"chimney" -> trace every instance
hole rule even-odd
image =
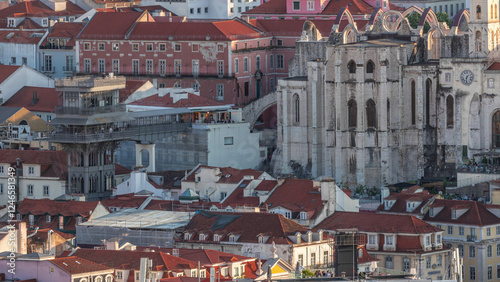
[[[19,27],[21,32],[22,30],[23,32],[23,25],[21,25]]]
[[[18,234],[17,239],[18,242],[17,243],[18,250],[17,251],[22,254],[27,254],[27,231],[26,222],[19,222],[18,225],[17,230]],[[11,232],[15,232],[17,231],[13,231]]]

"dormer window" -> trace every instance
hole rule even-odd
[[[390,246],[394,246],[394,235],[385,235],[385,245]]]
[[[184,240],[190,240],[191,236],[191,234],[186,232],[185,234],[184,232]]]
[[[220,241],[220,235],[218,234],[214,234],[213,239],[215,241]]]
[[[425,239],[424,243],[425,241],[425,246],[430,246],[431,244],[431,236],[429,235],[425,235]]]
[[[263,244],[264,242],[264,236],[260,235],[259,237],[258,235],[258,243],[259,243]]]
[[[202,241],[206,240],[207,235],[205,234],[199,234],[199,240]]]
[[[457,210],[456,209],[452,209],[451,211],[451,215],[452,219],[457,219]]]
[[[43,18],[42,21],[42,26],[47,27],[49,22],[48,19],[49,18]]]
[[[63,216],[59,216],[59,229],[63,229],[64,227],[64,218]]]
[[[429,211],[429,215],[430,217],[434,217],[434,208],[430,208]]]
[[[8,20],[8,27],[15,27],[15,20],[10,18]]]
[[[229,238],[229,242],[236,242],[235,237],[234,235],[230,235]]]
[[[303,220],[307,220],[307,212],[300,212],[300,219]]]
[[[46,215],[46,222],[51,222],[51,216],[50,215]]]
[[[34,215],[30,214],[29,217],[29,225],[34,225]]]
[[[298,231],[298,233],[296,233],[296,240],[297,242],[295,243],[300,244],[301,242],[301,235]]]
[[[436,244],[438,245],[442,244],[442,238],[441,234],[436,234]]]

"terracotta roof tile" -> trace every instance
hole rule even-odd
[[[2,30],[4,31],[0,31],[0,42],[6,43],[27,44],[37,44],[41,42],[43,38],[43,33],[44,35],[45,31],[30,31],[8,30]],[[33,36],[33,34],[38,34],[42,36]]]
[[[101,203],[107,208],[136,208],[140,207],[143,202],[147,199],[147,197],[141,196],[134,196],[132,192],[131,194],[119,195],[109,199],[101,200]]]
[[[215,250],[203,249],[196,249],[178,248],[179,257],[185,259],[192,261],[197,262],[199,261],[202,266],[214,265],[223,262],[227,262],[242,261],[246,260],[251,259],[250,257],[238,255],[234,254]],[[145,247],[139,247],[138,245],[137,250],[142,251],[152,250],[159,251],[170,254],[174,253],[173,252],[173,248]]]
[[[268,213],[238,213],[222,212],[224,213],[215,212],[203,213],[197,212],[193,217],[186,227],[184,231],[193,232],[203,231],[209,235],[207,241],[213,241],[213,236],[214,232],[223,235],[220,241],[229,241],[229,234],[234,233],[241,234],[237,241],[242,242],[254,243],[258,242],[258,234],[267,234],[269,238],[266,243],[269,244],[273,241],[278,244],[294,244],[288,237],[298,232],[307,232],[307,228],[287,218],[280,214]],[[231,221],[219,229],[215,229],[219,218],[226,219],[228,216],[233,217]],[[198,240],[198,236],[191,236],[192,240]],[[178,241],[184,241],[183,236]]]
[[[63,257],[50,260],[50,262],[66,272],[73,274],[79,274],[93,272],[101,272],[109,271],[110,273],[114,272],[112,268],[75,256],[69,257]]]
[[[441,230],[411,215],[387,214],[363,212],[336,212],[321,222],[321,223],[315,227],[319,229],[330,230],[356,228],[362,232],[395,233],[419,234],[436,232]],[[383,224],[389,222],[392,224]]]
[[[121,165],[117,164],[115,164],[115,175],[124,175],[129,174],[133,171],[132,170]]]
[[[500,219],[486,208],[492,208],[492,205],[486,206],[482,202],[472,201],[449,200],[441,199],[436,199],[432,206],[436,206],[443,207],[442,210],[433,217],[430,217],[428,211],[425,215],[423,219],[430,222],[437,222],[459,224],[479,226],[493,225],[500,224]],[[467,211],[457,219],[452,219],[451,214],[453,209],[467,209]]]
[[[294,179],[286,179],[282,184],[277,187],[263,205],[270,209],[278,207],[284,207],[292,212],[292,218],[299,218],[299,212],[308,212],[308,218],[314,218],[324,205],[321,199],[321,194],[318,187],[314,187],[314,183],[312,180]]]
[[[86,11],[70,1],[66,1],[66,9],[59,11],[55,11],[38,0],[28,1],[18,3],[0,10],[0,18],[15,17],[38,17],[61,16],[68,16],[72,15],[76,16],[83,15]],[[0,28],[7,28],[7,20],[3,21],[0,21]]]
[[[255,179],[261,176],[263,172],[251,169],[237,169],[230,167],[222,167],[219,174],[220,178],[218,183],[238,183],[246,176],[253,176]],[[197,169],[183,179],[183,181],[194,182],[195,180],[196,171],[203,168],[216,169],[216,167],[207,166],[203,165],[199,165]]]
[[[286,10],[287,0],[270,0],[248,11],[241,13],[245,15],[248,14],[286,14],[287,12]]]
[[[60,215],[71,216],[79,216],[88,217],[93,210],[97,207],[98,201],[71,201],[61,202],[53,200],[45,199],[31,199],[25,198],[21,203],[18,210],[21,214],[25,215],[29,214],[40,215],[44,215],[48,214],[54,216]],[[40,226],[40,228],[46,228],[41,226]]]
[[[97,12],[88,23],[80,34],[78,38],[81,39],[85,39],[89,38],[94,39],[117,39],[124,38],[126,33],[131,27],[139,18],[143,14],[138,12],[124,13],[115,13]]]
[[[22,88],[3,104],[3,106],[16,107],[24,107],[30,111],[39,112],[55,112],[55,108],[58,104],[58,92],[53,88],[33,87],[25,86]],[[33,104],[33,96],[36,91],[38,100],[38,101]]]
[[[6,79],[9,77],[16,71],[20,68],[20,66],[2,65],[0,65],[0,83],[3,83],[5,79]]]
[[[493,62],[488,68],[487,70],[500,70],[500,62]]]
[[[254,189],[254,190],[259,191],[270,191],[276,186],[278,182],[275,180],[262,180]]]
[[[227,209],[228,205],[234,209],[238,207],[258,207],[260,204],[260,198],[257,196],[244,196],[244,190],[246,189],[239,186],[222,202],[222,207]]]
[[[57,177],[61,180],[67,179],[67,153],[64,151],[52,151],[30,150],[11,150],[5,149],[0,151],[0,163],[8,163],[14,165],[17,163],[17,158],[19,158],[22,165],[36,164],[42,166],[41,171],[41,177]]]
[[[119,90],[119,98],[120,102],[123,102],[131,95],[137,90],[144,85],[144,84],[148,82],[146,81],[127,79],[125,88]]]
[[[197,269],[197,263],[189,260],[177,257],[160,252],[129,251],[123,250],[106,250],[84,249],[79,249],[72,255],[74,256],[86,259],[111,268],[138,270],[140,269],[140,258],[147,257],[153,261],[153,268],[164,271],[191,269]]]
[[[409,193],[392,193],[383,200],[397,200],[390,209],[386,210],[384,204],[382,204],[376,209],[381,212],[403,213],[407,213],[407,202],[411,201],[422,202],[418,206],[413,209],[412,214],[420,214],[423,207],[427,204],[434,199],[434,195],[429,194],[428,192],[424,190],[425,191],[413,194]]]

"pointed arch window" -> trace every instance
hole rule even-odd
[[[295,123],[299,123],[300,121],[300,99],[297,93],[296,95],[295,93],[294,97],[293,102],[294,100],[294,121]]]
[[[481,19],[481,6],[479,5],[476,6],[476,11],[477,19]]]
[[[481,33],[480,31],[476,31],[475,38],[475,48],[476,52],[481,52],[482,50],[482,38]]]
[[[414,80],[412,80],[411,83],[411,124],[414,125],[416,124],[416,85]]]
[[[494,9],[495,19],[499,18],[498,17],[498,8],[497,4],[494,5]]]
[[[353,128],[357,127],[357,104],[355,100],[351,99],[348,103],[348,124],[349,128]]]
[[[354,60],[350,60],[347,67],[348,67],[349,73],[353,74],[356,73],[356,62],[355,64]]]
[[[493,6],[493,4],[490,5],[490,11],[491,9],[490,14],[490,18],[493,19],[494,18],[494,14],[493,9],[494,11]]]
[[[493,115],[492,119],[493,147],[496,148],[500,148],[500,110],[497,110],[495,114]]]
[[[425,109],[426,125],[430,125],[430,107],[432,86],[432,81],[429,79],[427,79],[426,82],[426,94]]]
[[[376,107],[375,102],[371,99],[369,99],[366,104],[366,109],[367,123],[367,127],[377,128],[376,115]]]
[[[374,73],[375,64],[374,66],[374,64],[370,59],[367,63],[366,68],[366,73]]]
[[[446,123],[448,128],[452,128],[454,125],[454,100],[452,96],[451,95],[447,95],[449,96],[446,99],[446,114],[447,112]]]

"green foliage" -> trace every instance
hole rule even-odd
[[[314,273],[311,271],[307,269],[304,269],[302,272],[302,277],[305,278],[309,278],[314,277]]]
[[[417,28],[421,18],[421,15],[415,12],[405,16],[408,20],[410,25],[413,29]],[[443,12],[438,12],[437,17],[439,22],[446,22],[449,28],[452,24],[451,18],[450,20],[449,15]],[[427,21],[426,21],[424,25],[424,31],[423,29],[424,34],[428,32],[430,28],[430,26]]]

